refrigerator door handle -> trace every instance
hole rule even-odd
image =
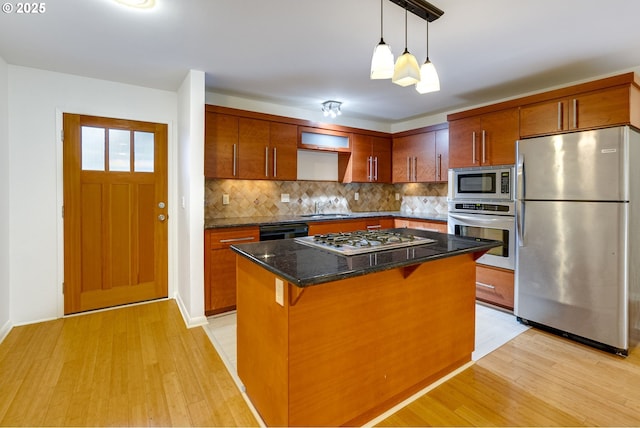
[[[525,246],[524,237],[524,231],[525,209],[525,202],[521,200],[518,200],[518,205],[516,211],[516,225],[518,237],[518,246],[523,247]]]
[[[516,199],[521,199],[525,198],[525,170],[524,155],[519,153],[518,160],[516,170],[516,180],[517,184],[516,191]]]

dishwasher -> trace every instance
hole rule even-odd
[[[259,227],[259,231],[260,241],[284,239],[299,237],[308,235],[308,225],[305,223],[289,223],[287,224],[277,224],[263,225]]]

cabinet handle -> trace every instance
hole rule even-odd
[[[235,176],[236,176],[237,168],[237,145],[235,144],[233,144],[233,152],[232,171],[232,175]]]
[[[475,164],[476,162],[476,150],[475,145],[476,135],[476,131],[472,132],[472,164]]]
[[[269,157],[268,152],[269,154],[269,149],[266,145],[265,150],[265,177],[268,177],[268,165]]]
[[[273,166],[274,170],[273,174],[274,178],[277,177],[277,148],[274,147],[273,150]]]
[[[557,111],[557,130],[562,130],[562,119],[563,107],[562,102],[558,102]]]
[[[374,157],[374,162],[375,166],[374,173],[374,181],[377,181],[378,179],[378,156]]]
[[[371,230],[383,228],[382,227],[381,225],[370,225],[372,226],[367,226],[367,230]]]
[[[486,131],[484,130],[482,130],[482,163],[485,164],[486,162]]]
[[[482,287],[484,287],[490,289],[495,290],[496,287],[492,285],[483,283],[481,282],[477,282],[476,280],[476,285]]]
[[[414,157],[413,177],[413,181],[416,182],[417,182],[417,157]]]
[[[251,236],[253,237],[230,238],[228,239],[223,239],[219,240],[219,243],[223,243],[236,242],[246,241],[255,240],[255,237]]]
[[[438,161],[436,165],[436,177],[438,181],[441,181],[442,179],[441,175],[442,169],[442,154],[438,154],[437,157],[438,157]]]
[[[411,173],[411,157],[407,157],[407,181],[411,181],[412,174]]]
[[[572,114],[573,122],[573,128],[577,128],[578,127],[577,120],[577,114],[578,100],[574,98],[573,101],[573,110]]]

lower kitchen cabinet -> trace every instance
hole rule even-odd
[[[500,268],[496,268],[478,264],[476,268],[476,299],[488,303],[508,309],[513,311],[514,303],[514,271]]]
[[[205,315],[208,316],[236,309],[236,255],[229,247],[234,244],[253,242],[259,241],[259,227],[233,227],[232,228],[212,229],[205,230]]]
[[[447,233],[447,223],[438,221],[426,220],[404,219],[395,219],[395,227],[400,228],[408,228],[425,230],[443,233]]]

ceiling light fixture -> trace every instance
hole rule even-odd
[[[380,33],[381,35],[379,44],[374,48],[374,52],[372,56],[370,78],[373,79],[387,79],[392,78],[394,70],[394,57],[390,46],[385,43],[383,37],[383,0],[380,0],[380,5],[381,9],[380,16]]]
[[[408,86],[416,83],[416,89],[420,94],[439,90],[439,80],[435,68],[428,58],[428,23],[434,21],[444,14],[443,11],[424,0],[389,0],[405,9],[405,48],[403,54],[398,58],[390,76],[388,70],[388,63],[393,61],[393,55],[389,46],[384,41],[382,36],[383,24],[382,10],[383,6],[381,1],[381,40],[374,50],[371,66],[371,79],[383,79],[391,77],[393,83],[403,86]],[[417,60],[408,50],[408,24],[407,19],[408,11],[427,21],[427,58],[423,66],[419,67]],[[419,83],[424,80],[423,84]]]
[[[341,106],[342,102],[330,100],[322,103],[322,110],[325,117],[331,117],[332,119],[342,114],[341,111]]]
[[[426,59],[420,70],[420,81],[416,85],[416,90],[421,94],[438,91],[440,90],[440,84],[438,75],[434,65],[431,62],[429,58],[429,33],[428,29],[430,21],[426,20],[426,35],[427,33],[426,44],[427,48]]]

